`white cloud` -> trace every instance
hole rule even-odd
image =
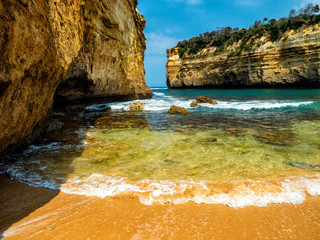
[[[176,2],[180,2],[184,3],[188,5],[198,5],[202,4],[202,0],[172,0],[170,1]]]
[[[147,50],[149,54],[153,54],[162,55],[166,53],[166,49],[169,49],[173,47],[177,44],[179,40],[178,39],[174,37],[169,35],[168,33],[166,34],[165,34],[161,32],[159,33],[153,32],[146,34],[147,40]]]
[[[316,4],[320,5],[320,0],[300,0],[300,2],[298,6],[296,7],[299,8],[299,9],[304,7],[308,5],[306,4],[313,3],[315,6]]]
[[[235,3],[239,5],[250,7],[251,6],[255,6],[260,5],[261,1],[259,0],[236,0]]]
[[[305,7],[310,3],[313,3],[314,5],[318,5],[316,4],[320,5],[320,0],[299,0],[298,2],[297,0],[295,7],[294,5],[293,9],[298,10],[299,10]]]
[[[150,86],[165,86],[166,72],[166,67],[167,57],[166,50],[176,46],[179,40],[174,36],[172,34],[170,29],[161,31],[146,33],[147,41],[146,40],[147,45],[147,49],[145,57],[145,62],[146,76],[147,84]]]

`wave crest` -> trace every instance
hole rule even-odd
[[[221,204],[233,207],[257,206],[261,207],[276,203],[285,203],[298,204],[303,202],[308,194],[313,196],[320,195],[320,178],[303,178],[280,181],[256,181],[225,183],[214,183],[190,181],[153,181],[147,180],[135,182],[131,182],[123,178],[119,178],[109,177],[97,174],[94,174],[85,179],[78,179],[70,180],[65,184],[61,186],[61,191],[67,193],[98,197],[102,198],[109,197],[119,197],[131,199],[138,199],[142,204],[149,205],[156,203],[161,204],[171,203],[176,204],[180,204],[192,201],[196,203],[215,204]]]

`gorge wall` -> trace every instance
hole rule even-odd
[[[72,101],[105,97],[130,98],[143,98],[150,97],[152,93],[145,83],[143,62],[146,45],[143,30],[145,26],[145,19],[136,11],[137,0],[83,0],[79,1],[67,0],[5,0],[0,2],[0,137],[0,153],[10,146],[18,145],[39,134],[47,121],[55,98],[60,101]]]
[[[167,64],[167,85],[171,88],[185,88],[208,87],[216,88],[255,87],[320,87],[320,28],[319,25],[303,28],[298,31],[291,30],[286,32],[282,39],[274,42],[270,41],[268,36],[263,36],[256,42],[260,44],[253,47],[253,51],[243,52],[241,56],[235,56],[229,57],[231,52],[240,48],[240,42],[235,43],[222,51],[217,51],[217,47],[207,47],[200,52],[193,55],[186,55],[182,58],[179,57],[179,48],[175,48],[167,50],[168,61]]]

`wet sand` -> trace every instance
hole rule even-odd
[[[104,199],[67,194],[40,188],[35,188],[19,183],[12,182],[4,176],[0,176],[1,195],[0,222],[0,230],[4,239],[49,239],[154,239],[300,239],[309,239],[315,240],[320,239],[320,197],[308,197],[304,203],[299,205],[285,204],[274,204],[267,207],[248,207],[235,209],[221,205],[210,205],[189,203],[180,205],[159,205],[145,206],[135,200],[129,200],[110,198]]]

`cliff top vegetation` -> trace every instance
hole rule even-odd
[[[176,47],[179,47],[179,54],[180,58],[184,58],[185,54],[192,55],[197,53],[207,47],[213,46],[217,47],[217,51],[223,51],[227,46],[231,45],[235,42],[241,41],[239,49],[230,53],[227,57],[241,56],[243,51],[252,51],[255,45],[259,47],[260,43],[255,41],[265,35],[269,37],[272,42],[276,41],[282,38],[285,32],[289,30],[297,30],[304,26],[312,26],[320,22],[320,15],[318,14],[320,10],[319,5],[315,5],[311,3],[305,7],[297,11],[295,10],[290,10],[288,18],[282,18],[278,20],[264,18],[262,21],[258,20],[248,29],[243,28],[243,29],[227,27],[219,28],[215,31],[203,33],[196,37],[178,43]]]

